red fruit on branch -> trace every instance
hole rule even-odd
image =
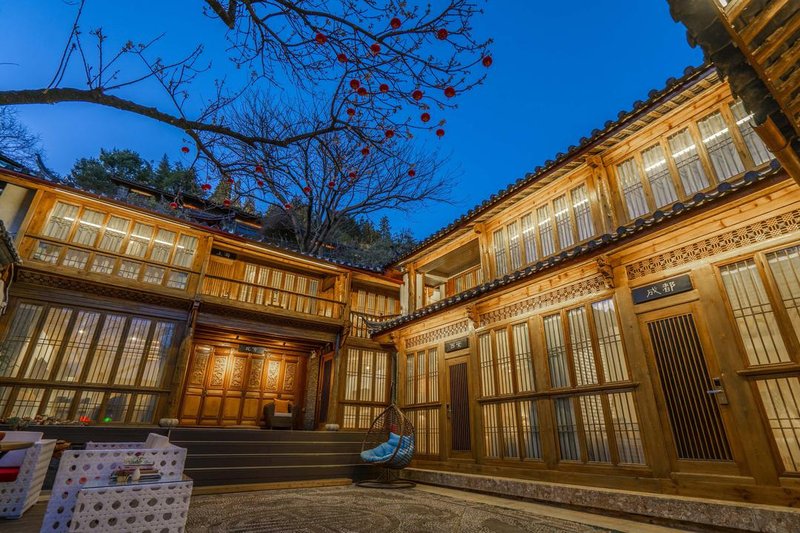
[[[348,108],[346,111],[347,115],[352,117],[353,116],[354,116],[356,112],[355,109],[351,108]]]
[[[443,28],[439,29],[436,33],[437,38],[440,40],[445,40],[448,38],[449,34],[448,30]]]
[[[312,190],[310,186],[306,186],[303,188],[303,192],[307,194],[309,194],[311,191]]]
[[[227,179],[227,183],[232,184],[236,181],[231,177],[230,177],[228,178]]]
[[[447,87],[444,91],[444,93],[447,98],[451,98],[455,96],[456,92],[454,88],[452,87]]]
[[[417,174],[413,168],[408,170],[408,176],[413,177]]]
[[[381,52],[381,47],[379,43],[374,43],[370,46],[370,50],[373,55],[377,55]]]
[[[389,87],[388,84],[384,83],[379,86],[379,88],[380,92],[385,93],[389,91]]]
[[[330,188],[334,188],[335,186],[335,182],[333,181],[329,181],[328,186]]]
[[[367,96],[368,92],[366,88],[365,87],[361,87],[357,90],[357,94],[360,96]]]
[[[322,33],[317,33],[315,37],[315,41],[319,44],[321,45],[326,43],[327,39],[326,35]]]
[[[431,117],[429,113],[425,112],[421,114],[420,118],[423,123],[427,123],[430,119]]]
[[[483,66],[488,68],[489,67],[492,65],[493,61],[493,60],[492,56],[485,56],[482,60],[482,62]]]
[[[357,175],[355,171],[351,171],[348,175],[348,176],[351,180],[355,180],[357,176]]]
[[[387,139],[393,137],[395,133],[394,130],[390,129],[389,129],[385,131],[385,136]]]
[[[395,17],[391,19],[390,24],[391,28],[396,29],[398,29],[401,25],[401,21],[399,18]]]
[[[436,130],[436,134],[439,138],[443,137],[445,133],[444,129],[439,128],[439,129]]]
[[[259,187],[263,187],[264,186],[264,182],[261,180],[257,180],[257,184]]]
[[[171,202],[170,201],[169,207],[172,209],[177,209],[178,207],[178,206],[177,202],[173,202],[175,201]]]
[[[369,148],[368,147],[364,147],[361,151],[362,155],[367,156],[370,152]]]
[[[418,101],[422,99],[423,97],[423,92],[418,89],[413,91],[411,95],[414,100]]]
[[[337,56],[337,60],[342,63],[346,63],[348,60],[347,56],[343,53],[339,53]]]
[[[264,171],[264,169],[262,165],[256,165],[255,168],[255,172],[259,173],[263,173]]]
[[[226,198],[226,199],[223,200],[223,206],[228,207],[230,207],[231,203],[231,200]]]
[[[204,183],[201,187],[201,188],[203,191],[207,191],[211,190],[212,186],[208,183]]]
[[[183,146],[181,149],[182,152],[185,153],[189,153],[190,150],[188,146]]]
[[[352,79],[349,83],[350,87],[354,90],[357,90],[360,86],[360,81],[356,79]]]

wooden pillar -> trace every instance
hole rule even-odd
[[[186,326],[186,333],[183,338],[179,348],[178,355],[172,375],[172,379],[170,385],[170,391],[167,403],[165,416],[169,418],[178,418],[178,410],[179,410],[187,374],[189,362],[193,347],[193,340],[199,306],[200,302],[196,299],[193,303]]]
[[[604,233],[612,233],[620,224],[621,217],[617,213],[623,213],[620,200],[611,192],[613,191],[607,171],[601,157],[597,156],[589,156],[586,161],[592,172],[592,177],[595,186],[589,188],[591,196],[590,200],[600,207],[600,215],[602,226],[599,230]]]
[[[479,245],[479,251],[480,263],[484,282],[494,279],[494,273],[491,266],[491,253],[489,240],[483,224],[479,223],[474,226],[473,230],[478,237]]]

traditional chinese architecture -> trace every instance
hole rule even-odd
[[[2,217],[23,262],[14,269],[9,309],[0,322],[5,369],[0,374],[0,416],[47,414],[58,418],[147,426],[164,417],[177,418],[182,426],[258,426],[264,404],[280,396],[296,405],[295,428],[316,429],[333,422],[348,430],[364,430],[390,400],[394,381],[396,400],[416,425],[416,467],[584,485],[794,505],[800,496],[800,196],[794,93],[771,94],[760,67],[750,63],[749,74],[706,65],[689,69],[552,160],[491,197],[381,271],[340,264],[257,242],[257,219],[235,211],[209,212],[201,205],[182,219],[98,196],[11,170],[0,170]],[[700,13],[706,27],[747,16],[743,1]],[[691,27],[696,14],[676,0],[672,10]],[[796,32],[796,12],[780,19]],[[779,49],[796,53],[797,39]],[[142,194],[159,195],[128,183]]]

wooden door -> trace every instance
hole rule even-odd
[[[322,358],[319,381],[320,385],[318,399],[317,425],[322,426],[328,422],[328,414],[332,389],[333,377],[333,354],[328,354]]]
[[[469,357],[459,357],[447,360],[448,394],[446,409],[447,417],[447,435],[449,457],[473,457],[472,446],[469,383]]]
[[[740,472],[734,461],[736,443],[732,439],[730,415],[725,394],[720,385],[719,365],[707,336],[699,308],[691,304],[658,311],[640,316],[640,322],[654,376],[654,389],[658,392],[656,400],[663,415],[661,420],[664,432],[671,441],[668,452],[675,470],[684,471],[734,474]]]
[[[302,358],[295,355],[286,355],[275,353],[250,353],[240,352],[234,347],[197,344],[194,348],[181,407],[180,422],[186,425],[226,426],[237,425],[257,426],[261,420],[263,405],[267,400],[278,397],[292,401],[297,411],[301,410],[302,387],[304,380],[304,367]]]

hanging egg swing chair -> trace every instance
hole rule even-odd
[[[415,429],[411,422],[393,402],[381,413],[376,417],[366,435],[362,445],[361,457],[364,462],[381,467],[381,473],[376,479],[361,481],[356,484],[361,487],[386,489],[411,488],[417,485],[409,480],[400,479],[399,472],[410,464],[414,454],[415,440]]]

